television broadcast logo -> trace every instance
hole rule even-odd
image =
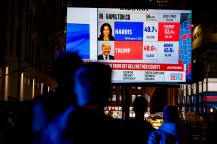
[[[178,80],[183,81],[183,74],[181,73],[170,73],[169,78],[171,80]]]

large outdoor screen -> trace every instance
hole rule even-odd
[[[191,82],[192,76],[192,52],[192,38],[191,40],[192,32],[191,26],[192,20],[192,10],[168,10],[150,9],[146,10],[140,9],[102,8],[90,8],[68,7],[67,12],[66,39],[66,51],[77,51],[85,62],[98,62],[110,65],[113,70],[112,83],[170,83],[174,84],[181,83],[187,83]]]

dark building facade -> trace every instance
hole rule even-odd
[[[61,0],[50,1],[52,0],[44,0],[40,1],[34,0],[31,1],[27,0],[9,0],[1,3],[1,22],[0,26],[1,32],[0,65],[1,63],[0,72],[0,100],[7,100],[11,98],[22,100],[20,101],[31,99],[35,95],[39,94],[43,92],[56,87],[55,81],[49,77],[50,69],[58,51],[62,51],[64,48],[64,34],[65,26],[66,4]]]

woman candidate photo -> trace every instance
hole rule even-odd
[[[98,40],[105,40],[109,41],[114,40],[114,36],[112,34],[112,28],[110,24],[108,23],[104,23],[100,28],[100,33],[101,31],[100,37],[99,35]]]

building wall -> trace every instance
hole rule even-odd
[[[3,92],[4,86],[4,79],[1,77],[0,78],[0,100],[2,100],[4,95],[4,90]],[[0,76],[2,76],[4,75],[4,69],[0,67]]]
[[[45,88],[41,88],[46,90],[49,85],[51,90],[56,87],[56,83],[50,76],[50,72],[52,64],[56,57],[56,53],[64,50],[64,46],[60,41],[60,37],[64,37],[66,7],[66,5],[63,0],[45,0],[41,1],[33,0],[32,1],[26,0],[9,0],[3,2],[0,8],[3,13],[4,10],[4,15],[1,13],[2,18],[1,29],[4,32],[0,34],[0,38],[4,40],[1,42],[0,55],[1,55],[0,62],[0,66],[3,70],[7,64],[10,66],[8,74],[9,79],[7,97],[14,97],[20,100],[27,100],[32,98],[32,90],[33,85],[30,85],[22,83],[21,75],[24,71],[24,76],[32,82],[34,78],[37,83],[43,83]],[[41,94],[41,89],[35,83],[35,87],[34,95]],[[3,84],[1,88],[1,98],[3,93],[5,93],[5,87]]]

